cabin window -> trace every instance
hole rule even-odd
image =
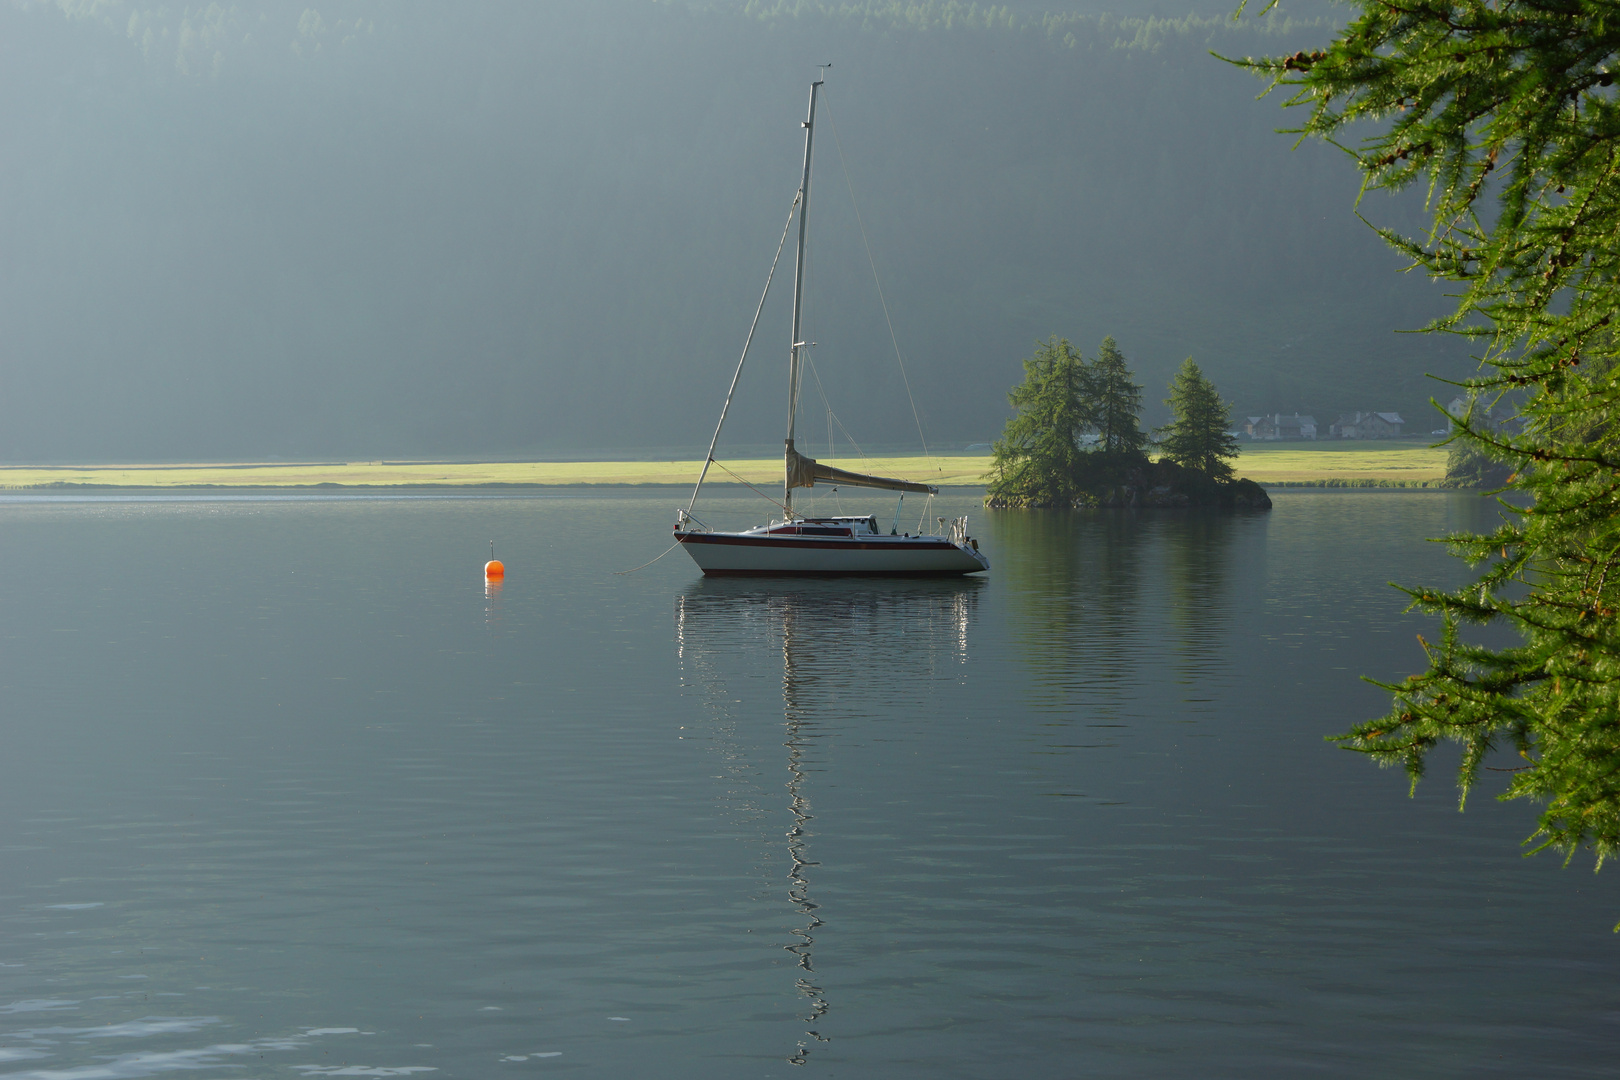
[[[771,534],[784,535],[846,537],[852,536],[852,529],[846,528],[819,526],[796,526],[781,526],[771,530]]]

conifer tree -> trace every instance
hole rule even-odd
[[[1170,397],[1164,400],[1173,410],[1173,421],[1162,430],[1161,446],[1164,458],[1220,481],[1230,480],[1234,473],[1228,459],[1238,456],[1239,450],[1236,438],[1229,433],[1230,405],[1221,399],[1215,387],[1203,374],[1192,358],[1188,357],[1170,384]]]
[[[1107,335],[1100,345],[1097,357],[1088,367],[1089,395],[1094,403],[1096,433],[1099,438],[1098,449],[1103,453],[1120,457],[1141,456],[1149,438],[1139,427],[1142,387],[1133,382],[1133,375],[1114,339]]]
[[[988,494],[993,500],[1013,505],[1048,506],[1067,504],[1075,495],[1081,455],[1079,437],[1096,423],[1095,409],[1087,394],[1089,378],[1083,358],[1067,340],[1053,337],[1044,343],[1037,342],[1036,352],[1024,361],[1025,380],[1008,394],[1016,413],[993,448],[993,459]]]
[[[1288,86],[1308,115],[1296,132],[1333,141],[1355,155],[1366,190],[1425,186],[1432,222],[1416,239],[1382,229],[1384,238],[1431,276],[1461,284],[1458,308],[1429,329],[1467,334],[1482,343],[1484,374],[1463,385],[1488,402],[1508,392],[1522,396],[1523,434],[1509,434],[1461,417],[1452,438],[1512,467],[1510,518],[1494,531],[1448,536],[1453,551],[1477,571],[1463,588],[1410,587],[1413,608],[1441,616],[1439,640],[1425,643],[1428,670],[1394,685],[1392,711],[1343,735],[1343,742],[1385,764],[1402,764],[1416,785],[1431,749],[1445,739],[1463,745],[1459,782],[1465,799],[1495,748],[1517,751],[1505,798],[1527,797],[1544,803],[1534,849],[1591,847],[1599,862],[1620,850],[1620,472],[1620,373],[1614,334],[1620,303],[1620,103],[1612,89],[1620,56],[1620,20],[1609,0],[1358,0],[1360,14],[1324,49],[1244,63],[1274,85]],[[1519,643],[1495,648],[1463,639],[1462,623],[1506,624],[1518,630]]]

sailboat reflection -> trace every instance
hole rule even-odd
[[[983,580],[887,582],[875,589],[844,582],[759,582],[707,577],[676,598],[676,643],[684,684],[702,694],[717,752],[726,762],[730,787],[725,797],[740,817],[763,822],[770,818],[768,787],[754,781],[762,773],[750,763],[762,746],[747,719],[746,686],[779,649],[782,664],[781,695],[790,823],[787,833],[787,900],[796,916],[783,949],[796,958],[796,990],[806,1004],[804,1033],[788,1062],[805,1065],[814,1043],[829,1041],[822,1025],[831,1008],[813,962],[817,933],[825,924],[812,893],[811,871],[821,864],[811,857],[814,815],[806,781],[824,765],[826,742],[841,731],[906,708],[899,697],[920,678],[947,676],[967,661],[969,634]]]
[[[807,748],[804,727],[808,721],[795,662],[795,639],[805,636],[797,632],[796,608],[790,605],[782,609],[783,702],[790,778],[787,785],[793,822],[787,834],[787,848],[790,858],[788,898],[806,923],[789,931],[797,940],[783,947],[796,957],[798,966],[805,974],[797,978],[796,988],[810,1003],[810,1012],[801,1018],[807,1024],[806,1035],[818,1041],[827,1041],[817,1028],[829,1008],[822,987],[815,983],[812,949],[815,941],[813,933],[824,924],[817,914],[819,907],[809,896],[809,883],[803,872],[818,864],[808,858],[810,803],[804,791],[805,773],[803,763]],[[787,1059],[793,1064],[804,1064],[808,1058],[808,1044],[801,1039],[795,1053]]]

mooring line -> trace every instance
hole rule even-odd
[[[630,570],[613,572],[615,576],[625,575],[636,572],[656,562],[680,545],[681,541],[677,540],[674,544],[652,560]]]

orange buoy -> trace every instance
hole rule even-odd
[[[486,579],[491,579],[504,578],[505,567],[503,563],[494,559],[494,553],[493,540],[490,544],[491,560],[486,563],[485,570]]]

